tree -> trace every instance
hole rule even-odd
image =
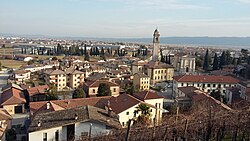
[[[136,113],[140,112],[140,116],[138,117],[138,121],[142,123],[148,123],[151,115],[150,107],[147,105],[143,103],[142,103],[136,107],[136,109],[135,113]]]
[[[86,61],[90,61],[90,57],[89,53],[86,53],[84,57],[85,62]]]
[[[220,91],[219,90],[217,91],[213,91],[210,93],[210,97],[211,96],[216,99],[220,101],[221,101],[222,96]]]
[[[100,83],[98,88],[98,92],[97,96],[111,96],[111,94],[110,85],[106,83]]]
[[[87,53],[87,45],[85,43],[84,48],[84,55],[88,54]]]
[[[203,66],[203,71],[204,69],[206,73],[207,72],[209,68],[209,56],[208,49],[207,49],[204,59]]]
[[[49,87],[47,91],[46,92],[46,100],[57,100],[58,98],[57,91],[57,87],[53,84],[49,84]]]
[[[227,50],[225,54],[225,58],[226,62],[225,60],[225,65],[228,65],[232,63],[232,58],[229,50]]]
[[[52,58],[53,61],[55,61],[59,59],[55,56],[53,57]]]
[[[78,98],[86,98],[86,95],[82,87],[77,87],[79,88],[75,89],[72,95],[72,97],[73,99]]]
[[[162,52],[162,48],[160,51],[161,58],[161,62],[163,62],[164,64],[165,60],[165,59]]]
[[[220,59],[219,68],[222,69],[222,68],[225,64],[226,59],[225,52],[223,50],[221,57],[220,55]]]
[[[241,63],[241,59],[240,56],[237,60],[237,63],[235,64],[240,65]]]
[[[218,67],[219,64],[218,63],[218,58],[216,53],[215,52],[213,63],[213,70],[218,70],[219,65]]]

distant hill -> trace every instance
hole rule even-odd
[[[160,40],[161,44],[169,44],[182,45],[201,46],[216,46],[225,47],[244,48],[249,48],[250,50],[250,37],[160,37]],[[152,43],[152,38],[106,38],[86,37],[75,37],[63,36],[59,37],[55,36],[37,35],[22,35],[8,34],[0,33],[0,36],[17,36],[29,38],[51,38],[62,39],[81,40],[96,40],[103,41],[122,42],[128,42],[147,43]]]
[[[185,45],[204,46],[218,46],[233,47],[237,47],[250,48],[250,37],[161,37],[160,40],[161,44],[172,44]],[[132,42],[137,42],[148,43],[152,43],[152,38],[120,38],[114,39],[116,38],[112,38],[108,39],[104,39],[107,40],[117,41]]]

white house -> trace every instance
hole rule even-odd
[[[236,86],[239,81],[239,80],[230,76],[224,76],[206,75],[181,75],[177,76],[174,76],[173,79],[173,92],[175,96],[178,92],[178,88],[181,87],[193,86],[207,93],[209,93],[213,91],[218,91],[218,90],[223,94],[227,93],[226,92],[226,88],[228,88]]]
[[[75,140],[84,139],[89,137],[93,137],[101,134],[105,134],[109,133],[113,129],[117,129],[121,127],[121,126],[118,120],[117,115],[110,111],[106,111],[106,110],[95,107],[89,106],[79,107],[71,109],[56,111],[49,112],[36,114],[32,119],[31,124],[28,130],[28,137],[30,141],[48,141]]]
[[[153,123],[154,118],[158,124],[161,120],[163,109],[163,97],[159,96],[156,94],[150,91],[142,91],[142,92],[135,94],[132,96],[127,94],[123,94],[116,97],[112,97],[110,100],[110,106],[113,112],[114,112],[119,116],[119,120],[122,126],[123,127],[127,127],[127,126],[129,119],[132,119],[139,116],[141,114],[139,113],[136,114],[135,111],[137,111],[137,107],[141,104],[145,104],[149,106],[150,108],[151,117],[150,117]]]

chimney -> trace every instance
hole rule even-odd
[[[41,125],[41,121],[38,121],[38,122],[37,126],[40,127]]]
[[[49,110],[50,108],[50,104],[51,103],[47,102],[47,106],[46,109]]]
[[[75,114],[75,120],[79,119],[78,118],[78,116],[76,112]]]
[[[107,105],[108,111],[108,116],[111,117],[111,115],[112,109],[110,105],[110,101],[109,100]]]

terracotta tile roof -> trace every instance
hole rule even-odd
[[[89,81],[84,84],[87,85],[89,87],[99,87],[99,84],[102,83],[106,83],[110,85],[110,87],[115,86],[119,86],[119,85],[113,82],[105,80],[98,80],[94,81]]]
[[[12,119],[11,115],[4,109],[2,108],[0,108],[0,120],[7,120]]]
[[[45,94],[46,90],[49,88],[48,85],[40,85],[42,86],[38,86],[27,89],[27,91],[30,97],[31,96],[38,94]]]
[[[198,90],[196,87],[192,86],[188,86],[186,87],[178,87],[179,90],[185,94],[192,93],[196,90]]]
[[[112,97],[110,96],[106,96],[104,97],[83,98],[73,99],[59,100],[47,101],[35,102],[30,102],[30,108],[31,112],[35,114],[36,113],[52,111],[55,111],[65,109],[69,109],[78,107],[87,106],[88,105],[97,107],[102,108],[104,108],[107,103],[107,101]],[[51,108],[49,109],[47,109],[47,103],[49,102],[51,106]]]
[[[146,65],[148,68],[159,69],[171,68],[175,68],[174,67],[168,64],[157,61],[151,61]]]
[[[14,71],[14,74],[24,74],[30,72],[29,70],[18,70]]]
[[[45,113],[40,113],[36,115],[34,117],[28,130],[28,132],[32,132],[47,129],[64,126],[67,125],[75,123],[85,122],[92,121],[104,124],[112,128],[117,128],[115,129],[121,128],[121,126],[119,122],[118,117],[115,113],[111,112],[111,116],[108,116],[108,112],[106,110],[95,107],[89,106],[83,106],[85,107],[80,107],[58,111],[54,111]],[[38,122],[41,122],[40,126],[38,126]],[[75,117],[77,114],[77,120]]]
[[[148,100],[151,99],[161,99],[165,98],[161,96],[156,94],[156,93],[149,90],[145,90],[147,91],[142,91],[134,94],[132,95],[142,101]]]
[[[25,104],[26,102],[26,100],[22,92],[22,91],[19,90],[14,88],[11,88],[11,89],[4,91],[1,95],[1,103],[2,107],[4,105],[21,104]]]
[[[155,106],[144,102],[128,94],[123,94],[119,95],[120,96],[110,98],[110,105],[113,111],[117,114],[118,114],[138,104],[142,103],[154,108],[155,108]]]
[[[52,75],[65,74],[65,72],[61,70],[48,70],[43,73],[47,74]]]
[[[149,62],[140,61],[137,61],[133,62],[133,65],[138,66],[142,66],[147,64]]]
[[[137,73],[134,75],[137,75],[141,78],[148,78],[150,77],[143,73]]]
[[[117,114],[118,114],[140,103],[141,101],[137,99],[130,95],[126,94],[121,94],[123,95],[120,95],[116,97],[112,97],[110,100],[110,105],[113,111]]]
[[[19,85],[12,83],[10,83],[6,85],[2,88],[2,92],[7,90],[11,88],[15,88],[19,90],[23,90]]]
[[[234,84],[239,82],[239,80],[230,76],[223,76],[207,75],[181,75],[179,76],[174,76],[173,79],[178,82],[192,82],[209,83],[229,83]]]

